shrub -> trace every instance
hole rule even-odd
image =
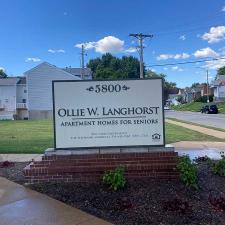
[[[225,159],[225,152],[223,151],[221,151],[220,154],[221,158],[224,159]]]
[[[210,165],[212,169],[213,173],[218,175],[223,176],[225,177],[225,160],[223,157],[223,159],[216,161],[211,161]]]
[[[200,102],[207,103],[207,96],[202,96],[194,100],[196,102]],[[209,102],[213,102],[213,98],[214,96],[213,95],[209,95]]]
[[[103,183],[104,183],[110,186],[110,188],[111,188],[115,191],[116,191],[120,189],[124,188],[126,181],[125,182],[124,172],[124,168],[120,167],[117,167],[116,169],[109,171],[105,172],[104,176],[103,177]]]
[[[183,156],[179,158],[179,161],[177,167],[180,174],[181,179],[184,183],[187,186],[192,187],[196,189],[198,188],[197,181],[197,168],[195,164],[193,164],[188,156]]]

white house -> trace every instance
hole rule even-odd
[[[211,86],[213,89],[214,93],[214,97],[216,101],[220,101],[225,99],[225,75],[221,75],[217,76],[216,80],[212,82]]]
[[[52,80],[80,80],[80,78],[64,70],[57,67],[46,62],[44,62],[29,70],[24,73],[27,81],[28,101],[28,111],[29,119],[44,119],[52,117]]]
[[[0,119],[24,119],[28,118],[27,106],[26,101],[27,103],[27,94],[26,81],[25,77],[12,77],[8,78],[4,78],[0,79]]]
[[[0,119],[8,119],[12,118],[23,119],[46,119],[52,117],[52,80],[80,80],[81,75],[82,71],[80,68],[72,68],[70,67],[62,69],[50,64],[46,62],[44,62],[29,70],[24,73],[24,77],[18,77],[4,78],[0,79]],[[90,69],[85,68],[84,73],[84,79],[92,79],[92,74]]]

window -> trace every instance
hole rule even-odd
[[[28,90],[24,89],[24,93],[27,93],[27,91]]]
[[[26,99],[22,99],[22,102],[25,103],[26,103]]]
[[[5,99],[5,103],[8,103],[10,101],[7,99]]]

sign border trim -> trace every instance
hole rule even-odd
[[[81,149],[79,150],[89,149],[114,148],[130,148],[135,147],[133,148],[152,147],[165,147],[165,121],[164,102],[164,93],[163,89],[164,83],[163,79],[159,77],[153,77],[151,78],[142,78],[136,79],[138,78],[130,79],[126,79],[106,80],[101,79],[97,80],[52,80],[52,92],[53,112],[53,117],[54,143],[54,149],[57,150],[76,150]],[[161,145],[134,145],[114,146],[105,146],[87,147],[73,147],[57,148],[56,145],[56,133],[55,114],[55,105],[54,84],[60,82],[89,82],[108,81],[133,81],[135,80],[161,80],[162,88],[162,110],[163,116],[162,114],[163,124],[163,144]]]

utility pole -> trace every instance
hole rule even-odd
[[[207,103],[209,103],[209,88],[208,75],[208,69],[206,70],[207,76]]]
[[[204,68],[200,67],[195,67],[197,68],[204,69],[202,70],[206,71],[206,78],[207,84],[206,91],[207,93],[206,92],[207,98],[207,103],[209,103],[209,73],[208,69],[205,70]]]
[[[154,36],[152,35],[145,34],[139,33],[135,34],[130,34],[128,35],[136,38],[137,38],[139,42],[139,46],[138,46],[140,49],[140,77],[141,79],[144,78],[144,71],[143,56],[143,40],[146,38],[151,38]]]
[[[85,54],[84,45],[82,45],[81,52],[81,60],[82,68],[81,75],[81,79],[84,80],[84,56]]]

